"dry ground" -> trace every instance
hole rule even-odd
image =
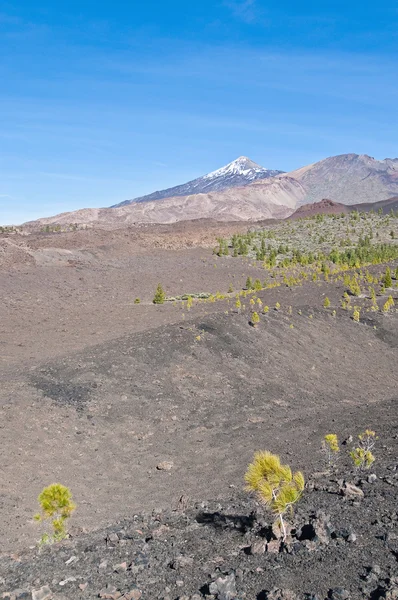
[[[155,306],[150,303],[159,280],[171,296],[187,292],[225,292],[230,284],[240,290],[249,274],[254,278],[265,273],[250,265],[248,259],[215,258],[211,250],[217,231],[204,247],[182,248],[181,236],[155,235],[159,248],[152,249],[130,238],[131,232],[94,234],[84,246],[81,232],[55,236],[34,236],[27,242],[32,262],[3,267],[0,273],[1,309],[1,435],[0,544],[4,551],[33,543],[40,536],[33,520],[38,492],[56,479],[72,488],[78,507],[74,521],[77,527],[92,528],[104,525],[143,509],[171,505],[184,493],[194,498],[226,496],[231,485],[242,487],[242,476],[254,450],[266,447],[281,454],[304,471],[320,470],[320,439],[331,429],[344,436],[371,425],[380,433],[394,415],[398,384],[397,360],[398,314],[371,316],[358,325],[337,305],[344,290],[339,284],[309,283],[293,289],[283,287],[258,293],[271,308],[278,300],[283,308],[263,316],[257,330],[249,326],[247,314],[238,315],[227,301],[195,305],[189,313],[178,305]],[[175,463],[170,472],[157,471],[156,464],[166,459]],[[326,292],[333,304],[329,312],[321,308]],[[331,309],[338,308],[336,317],[331,317]],[[194,242],[204,243],[199,233]],[[143,303],[134,305],[137,295]]]

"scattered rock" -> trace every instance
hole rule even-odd
[[[53,598],[53,594],[48,586],[44,586],[39,589],[35,590],[32,591],[32,600],[50,600]]]
[[[164,471],[169,471],[173,468],[174,464],[172,461],[163,461],[159,463],[158,463],[157,467],[156,465],[157,470]]]
[[[109,584],[108,584],[105,589],[101,590],[99,593],[98,597],[102,599],[109,600],[118,600],[122,597],[122,593],[115,587]]]
[[[174,560],[172,563],[172,568],[175,569],[183,568],[192,567],[194,561],[192,557],[182,555],[178,555]]]
[[[218,600],[234,600],[237,595],[235,579],[235,575],[236,574],[232,573],[224,577],[220,577],[210,584],[209,588],[210,594],[216,595]]]
[[[271,541],[267,543],[267,547],[266,548],[268,553],[272,553],[274,554],[279,553],[281,544],[279,540],[271,540]]]
[[[375,483],[377,479],[377,478],[376,474],[372,473],[374,474],[370,474],[367,479],[368,483]]]
[[[347,497],[356,498],[360,498],[364,497],[364,492],[358,487],[353,484],[348,482],[344,482],[344,483],[340,490],[343,495]]]
[[[318,542],[322,544],[328,545],[330,541],[332,532],[334,531],[330,521],[330,516],[322,512],[318,512],[316,518],[312,522],[315,534],[313,541]]]
[[[261,539],[262,540],[257,540],[252,543],[250,547],[250,554],[254,555],[259,554],[264,554],[266,549],[266,541]]]
[[[142,596],[142,592],[138,589],[133,589],[122,596],[121,600],[140,600],[140,599]]]
[[[75,582],[76,580],[76,578],[72,576],[67,578],[66,579],[59,582],[59,584],[61,587],[67,585],[68,583]]]

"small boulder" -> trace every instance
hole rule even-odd
[[[173,468],[174,464],[172,461],[163,461],[159,463],[158,464],[156,467],[157,470],[162,471],[169,471]]]
[[[32,600],[52,600],[53,596],[52,592],[48,586],[44,586],[40,588],[40,589],[32,591]]]
[[[237,593],[235,581],[235,573],[231,573],[223,577],[218,577],[214,582],[210,583],[209,590],[211,594],[216,595],[218,600],[235,600],[237,596]]]
[[[268,553],[272,553],[275,554],[280,552],[280,544],[281,546],[280,540],[271,540],[271,541],[267,543],[267,547],[266,548]]]
[[[255,555],[264,554],[266,549],[266,541],[262,539],[253,542],[250,547],[250,553],[251,555]]]
[[[356,499],[364,497],[364,492],[358,487],[353,484],[348,482],[344,482],[344,483],[340,490],[343,495],[349,498],[356,498]]]

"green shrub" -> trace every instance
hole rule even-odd
[[[38,499],[42,512],[35,515],[35,520],[42,522],[49,520],[51,521],[52,530],[51,534],[46,533],[41,536],[40,545],[51,543],[64,539],[68,536],[66,526],[66,520],[70,517],[76,506],[73,501],[71,492],[68,487],[55,483],[43,489]]]
[[[245,480],[247,485],[246,489],[257,493],[261,501],[277,516],[276,525],[280,527],[283,541],[285,541],[287,534],[285,523],[283,517],[288,509],[292,509],[293,505],[300,499],[304,490],[305,483],[303,474],[299,471],[293,474],[289,466],[281,464],[279,456],[266,451],[259,451],[254,456],[254,460],[249,466],[245,476]]]
[[[392,287],[392,282],[391,271],[389,267],[387,267],[386,270],[383,280],[383,283],[385,288],[389,288]]]
[[[155,295],[153,299],[153,303],[156,304],[163,304],[165,300],[166,297],[165,292],[161,284],[159,283],[156,290]]]
[[[257,327],[258,324],[260,320],[258,313],[255,311],[254,311],[251,316],[251,323],[253,327]]]

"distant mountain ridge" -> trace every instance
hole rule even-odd
[[[303,185],[307,192],[305,196],[300,203],[304,204],[318,202],[325,198],[348,205],[377,202],[398,195],[398,158],[387,158],[383,160],[377,160],[367,155],[345,154],[328,158],[285,174],[299,181]]]
[[[315,207],[316,211],[336,212],[339,203],[351,209],[356,206],[362,210],[370,210],[380,203],[383,212],[394,207],[398,196],[398,158],[378,160],[366,155],[346,154],[328,158],[288,173],[277,171],[278,175],[270,176],[275,172],[264,168],[243,156],[224,167],[186,184],[158,192],[134,201],[127,201],[109,208],[84,209],[50,217],[27,223],[28,228],[34,228],[49,224],[62,224],[75,223],[112,228],[141,223],[173,223],[179,221],[201,219],[212,219],[220,221],[253,221],[272,218],[286,218],[303,205],[307,205],[300,215],[312,213],[311,205],[323,201],[323,205]],[[188,189],[205,191],[181,194]],[[166,195],[176,190],[178,194],[171,197]]]
[[[255,181],[270,178],[284,173],[283,171],[266,169],[243,155],[225,166],[208,174],[183,184],[163,190],[153,192],[153,193],[130,200],[126,200],[110,207],[115,208],[128,205],[134,202],[146,202],[195,194],[204,193],[216,192],[235,187],[242,187]]]
[[[179,221],[209,218],[220,221],[255,221],[264,219],[283,218],[291,214],[305,193],[303,186],[297,181],[288,177],[273,177],[239,188],[232,188],[216,192],[205,193],[169,198],[154,201],[138,202],[114,208],[90,209],[83,209],[42,219],[24,224],[28,227],[32,227],[58,224],[63,226],[71,223],[97,225],[107,228],[114,228],[141,223],[174,223]]]

